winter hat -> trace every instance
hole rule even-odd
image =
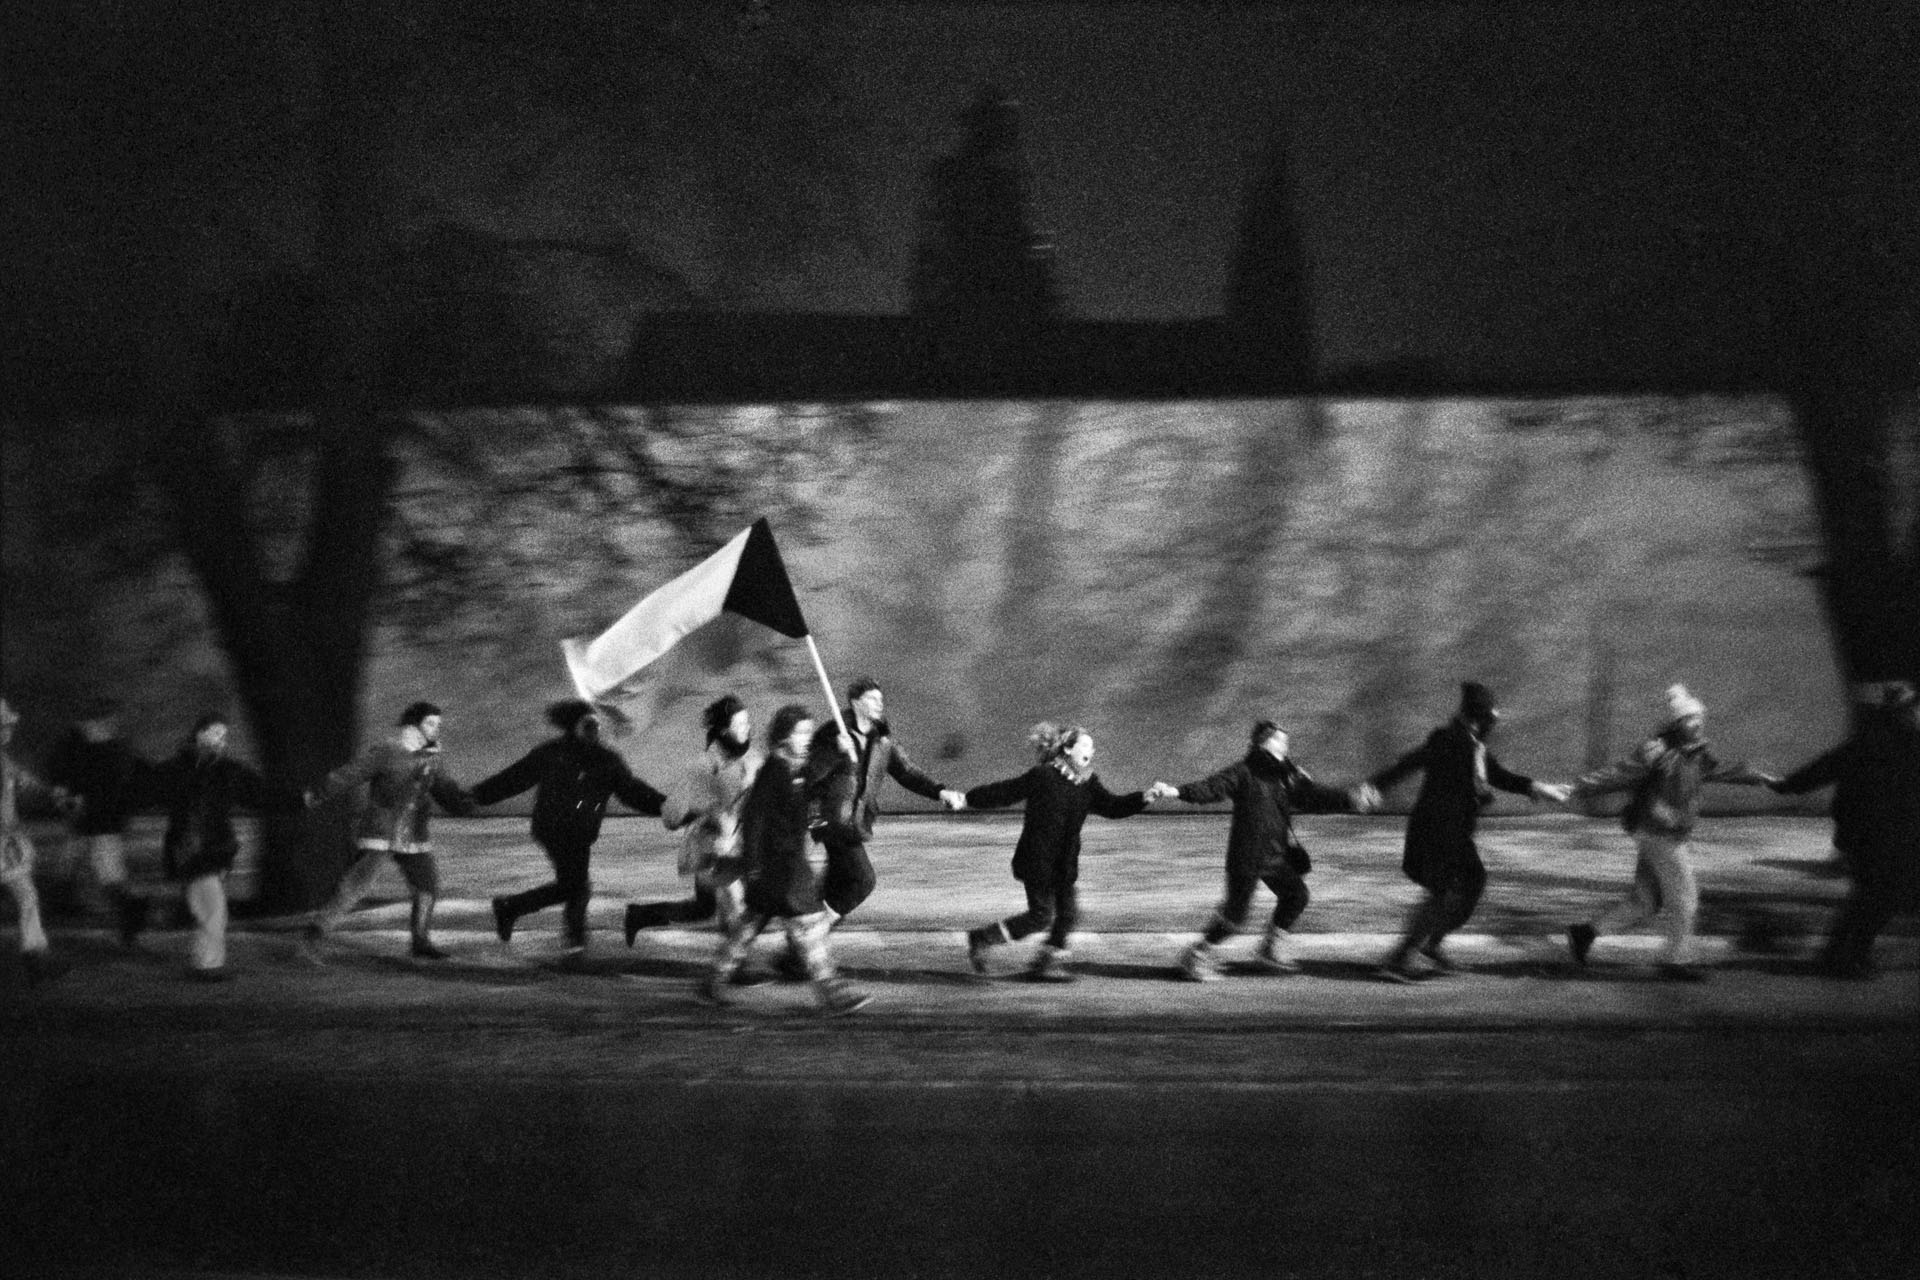
[[[1690,716],[1704,716],[1706,712],[1705,704],[1689,692],[1683,684],[1677,683],[1668,688],[1665,695],[1667,712],[1663,727],[1669,727]]]
[[[402,726],[420,726],[428,717],[444,715],[441,708],[427,701],[417,701],[408,705],[397,723]]]
[[[583,700],[575,698],[562,700],[552,704],[547,708],[546,715],[550,723],[565,733],[571,733],[581,720],[594,713],[593,705]]]
[[[1460,712],[1464,718],[1499,718],[1494,695],[1490,688],[1478,682],[1462,682]]]

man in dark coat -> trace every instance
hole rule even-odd
[[[1463,682],[1460,709],[1448,723],[1434,730],[1423,744],[1368,780],[1375,792],[1383,792],[1417,771],[1423,775],[1405,835],[1403,872],[1427,894],[1412,914],[1406,934],[1376,973],[1385,980],[1406,983],[1419,978],[1410,966],[1417,952],[1442,971],[1451,967],[1441,950],[1445,937],[1469,920],[1484,890],[1487,876],[1474,840],[1479,812],[1492,803],[1494,789],[1563,804],[1568,790],[1507,770],[1485,745],[1501,717],[1490,689],[1480,683]]]
[[[821,1013],[832,1016],[855,1012],[872,998],[849,988],[836,974],[828,948],[829,918],[806,851],[813,806],[806,762],[814,737],[814,723],[806,708],[791,703],[777,710],[769,730],[770,753],[756,775],[740,813],[740,845],[745,889],[743,911],[716,953],[712,968],[697,990],[701,1000],[721,1006],[729,1002],[726,989],[757,937],[775,919],[783,921],[791,949],[799,955],[813,985]]]
[[[877,881],[866,847],[879,812],[878,796],[885,778],[889,776],[914,793],[959,809],[963,796],[917,768],[889,733],[883,693],[873,679],[858,679],[849,687],[849,704],[843,717],[852,736],[852,748],[841,747],[852,761],[852,823],[823,827],[820,838],[826,862],[820,890],[831,922],[836,924],[871,894]],[[822,732],[837,738],[838,729],[823,726]]]
[[[610,796],[638,813],[658,817],[666,797],[633,775],[622,757],[599,740],[599,719],[588,702],[572,698],[551,705],[546,717],[561,733],[535,747],[521,759],[473,787],[470,793],[475,804],[490,805],[532,789],[536,790],[530,832],[552,865],[554,880],[521,893],[491,899],[497,935],[507,943],[520,915],[561,903],[567,944],[576,957],[587,945],[587,914],[591,891],[589,869],[592,846],[597,839]]]
[[[1876,688],[1877,700],[1864,711],[1850,738],[1772,785],[1782,794],[1802,794],[1832,784],[1833,841],[1848,870],[1852,884],[1816,965],[1825,976],[1863,979],[1873,975],[1872,951],[1875,938],[1896,912],[1920,910],[1920,701],[1912,684],[1897,680]]]
[[[230,725],[222,714],[208,713],[200,717],[180,751],[144,776],[141,795],[167,810],[167,824],[161,849],[166,877],[182,885],[184,898],[195,927],[189,950],[189,974],[202,981],[219,981],[228,974],[225,967],[228,909],[224,883],[240,849],[232,818],[234,807],[295,812],[306,806],[306,795],[291,785],[272,782],[226,753]],[[132,899],[121,921],[122,940],[132,946],[144,923],[145,899]]]
[[[1157,781],[1149,792],[1157,798],[1201,804],[1232,800],[1226,863],[1226,894],[1200,939],[1186,949],[1181,958],[1182,973],[1192,981],[1211,981],[1221,976],[1213,949],[1236,933],[1246,919],[1256,886],[1265,883],[1276,895],[1275,911],[1255,958],[1263,968],[1276,973],[1296,972],[1298,966],[1286,949],[1292,928],[1311,898],[1303,877],[1312,865],[1290,822],[1294,812],[1350,812],[1356,807],[1354,794],[1315,782],[1289,755],[1289,735],[1272,720],[1261,720],[1252,727],[1247,756],[1203,779],[1176,787]]]

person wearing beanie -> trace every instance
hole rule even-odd
[[[332,899],[316,912],[305,933],[302,955],[311,964],[325,964],[321,943],[366,895],[384,860],[390,856],[408,883],[412,897],[410,917],[411,954],[417,959],[442,960],[448,957],[431,939],[431,922],[440,887],[429,829],[433,805],[458,816],[471,813],[475,805],[465,789],[445,773],[440,736],[444,713],[431,702],[418,701],[404,709],[394,736],[368,745],[355,759],[335,770],[313,793],[316,805],[351,795],[359,798],[355,824],[357,857],[347,868]]]
[[[969,789],[964,797],[967,808],[994,809],[1024,802],[1023,822],[1012,861],[1013,875],[1026,889],[1026,911],[972,930],[966,936],[969,963],[976,973],[986,973],[989,948],[1043,932],[1047,935],[1027,970],[1034,981],[1065,982],[1074,977],[1067,967],[1071,931],[1079,919],[1077,885],[1082,828],[1090,813],[1118,821],[1144,811],[1155,801],[1149,792],[1111,793],[1091,770],[1095,742],[1083,727],[1042,722],[1028,732],[1038,762],[1019,776]]]
[[[1698,818],[1700,788],[1706,783],[1764,786],[1778,779],[1740,763],[1721,763],[1704,737],[1706,705],[1678,682],[1666,689],[1657,733],[1616,764],[1581,777],[1572,791],[1576,801],[1622,791],[1630,794],[1620,821],[1637,846],[1633,886],[1627,896],[1598,918],[1569,927],[1568,946],[1576,964],[1584,966],[1598,936],[1627,930],[1649,919],[1663,916],[1667,943],[1658,969],[1663,978],[1695,982],[1706,976],[1693,963],[1693,935],[1700,897],[1687,839]]]
[[[730,1003],[727,988],[757,937],[776,919],[783,922],[790,947],[801,956],[821,1013],[830,1017],[855,1012],[870,1002],[871,996],[852,989],[835,971],[828,945],[831,921],[806,850],[812,805],[806,765],[816,726],[806,707],[790,703],[777,710],[769,730],[770,752],[756,774],[741,809],[739,830],[744,890],[742,912],[717,950],[709,972],[696,989],[699,1000],[716,1006]]]
[[[20,950],[29,985],[36,985],[53,974],[49,940],[44,930],[33,872],[35,848],[18,812],[20,803],[43,804],[56,809],[71,811],[79,802],[61,789],[47,783],[14,760],[10,747],[19,717],[4,699],[0,699],[0,885],[14,900],[18,909]]]
[[[1850,880],[1849,889],[1816,962],[1817,972],[1832,978],[1863,979],[1874,976],[1873,942],[1896,913],[1920,911],[1920,701],[1911,682],[1895,680],[1875,683],[1855,690],[1861,706],[1851,736],[1772,785],[1776,793],[1797,795],[1832,785],[1833,842]]]
[[[197,980],[212,982],[225,979],[228,911],[225,882],[240,849],[231,814],[236,807],[296,813],[305,807],[305,796],[298,788],[270,781],[228,753],[230,726],[223,714],[209,711],[198,718],[178,751],[146,774],[140,797],[163,808],[168,816],[162,847],[165,876],[179,886],[194,928],[188,951],[188,973]],[[145,923],[147,899],[134,897],[124,902],[120,928],[123,945],[134,947]]]
[[[742,902],[738,831],[740,810],[762,760],[753,749],[752,715],[740,699],[729,693],[708,705],[704,710],[705,747],[662,805],[661,818],[667,829],[684,831],[678,870],[693,881],[692,897],[678,900],[627,904],[624,919],[625,942],[631,947],[641,929],[671,924],[698,923],[717,918],[720,929],[729,931],[739,918]]]
[[[519,917],[555,904],[561,905],[568,965],[580,962],[587,946],[587,915],[591,897],[590,860],[610,798],[616,797],[633,812],[658,817],[665,796],[633,775],[624,759],[600,740],[600,719],[589,702],[570,698],[549,706],[546,719],[559,732],[504,769],[474,785],[470,794],[474,805],[492,805],[533,788],[535,796],[529,833],[545,854],[555,875],[551,881],[517,894],[491,899],[496,935],[507,944]]]
[[[1252,727],[1246,757],[1198,781],[1178,786],[1156,781],[1148,792],[1157,799],[1178,799],[1190,805],[1232,801],[1226,860],[1226,894],[1200,938],[1182,953],[1181,973],[1191,981],[1211,981],[1221,976],[1214,950],[1244,925],[1256,887],[1264,883],[1277,897],[1274,911],[1255,958],[1270,973],[1292,973],[1299,967],[1289,953],[1290,931],[1311,898],[1303,877],[1312,864],[1293,828],[1294,812],[1352,812],[1359,794],[1316,783],[1289,755],[1289,735],[1273,721],[1261,720]]]
[[[1452,968],[1441,947],[1446,937],[1471,919],[1488,879],[1474,840],[1478,816],[1492,802],[1495,789],[1555,803],[1566,800],[1566,787],[1541,782],[1506,769],[1487,747],[1501,716],[1491,689],[1481,683],[1462,683],[1459,710],[1448,723],[1432,731],[1424,743],[1364,783],[1359,798],[1364,808],[1378,807],[1380,794],[1416,772],[1423,774],[1405,834],[1403,873],[1425,891],[1426,897],[1415,907],[1404,936],[1375,974],[1384,980],[1409,984],[1423,976],[1412,967],[1420,955],[1438,972]]]

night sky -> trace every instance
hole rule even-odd
[[[449,221],[508,238],[562,237],[628,245],[742,309],[901,312],[927,168],[958,139],[958,116],[984,83],[1018,97],[1037,222],[1053,235],[1059,281],[1071,314],[1096,320],[1194,317],[1219,313],[1245,185],[1276,132],[1287,137],[1313,288],[1322,367],[1423,358],[1470,377],[1601,371],[1674,356],[1706,363],[1751,344],[1785,272],[1875,290],[1877,314],[1907,310],[1920,243],[1920,26],[1912,4],[1787,5],[799,3],[464,5],[417,1],[391,35],[378,215],[394,233]],[[0,256],[3,287],[72,333],[153,312],[158,301],[311,255],[314,118],[330,86],[315,33],[288,3],[157,5],[70,0],[10,12],[6,98],[13,179]],[[799,247],[740,249],[764,228],[791,213]]]

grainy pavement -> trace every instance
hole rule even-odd
[[[1880,978],[1841,984],[1809,976],[1803,957],[1842,889],[1827,867],[1824,823],[1800,819],[1722,819],[1701,833],[1707,983],[1655,981],[1650,936],[1603,941],[1588,972],[1567,963],[1560,930],[1624,890],[1632,852],[1607,822],[1556,815],[1491,821],[1483,844],[1494,878],[1482,916],[1454,948],[1464,972],[1410,988],[1368,976],[1414,894],[1397,877],[1397,820],[1312,819],[1315,900],[1301,926],[1302,975],[1179,982],[1172,962],[1217,895],[1224,818],[1208,815],[1090,825],[1078,981],[1060,987],[967,974],[958,930],[1019,905],[1007,868],[1014,820],[894,816],[874,844],[880,891],[834,938],[839,963],[876,1001],[848,1020],[812,1017],[803,987],[768,982],[719,1012],[694,1002],[691,983],[716,939],[696,928],[651,931],[630,951],[617,935],[624,900],[678,895],[670,841],[652,823],[612,823],[596,866],[595,944],[583,969],[561,966],[555,912],[528,920],[510,949],[493,938],[485,898],[539,881],[543,866],[515,820],[444,825],[443,963],[408,960],[396,876],[330,948],[325,969],[299,963],[292,919],[237,922],[230,982],[204,987],[180,975],[181,934],[160,932],[131,955],[83,913],[54,920],[66,973],[35,991],[0,970],[0,1201],[18,1214],[0,1240],[0,1273],[57,1276],[1158,1276],[1909,1275],[1920,1258],[1904,1211],[1920,1193],[1920,982],[1911,920],[1882,943]]]

